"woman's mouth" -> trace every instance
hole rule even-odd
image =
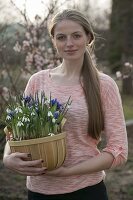
[[[66,53],[73,53],[79,50],[65,50]]]

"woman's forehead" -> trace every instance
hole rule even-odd
[[[78,23],[78,22],[71,20],[70,20],[65,19],[61,21],[56,24],[54,31],[55,33],[64,32],[72,32],[70,31],[74,32],[72,31],[77,32],[79,32],[77,31],[82,32],[84,31],[83,26]]]

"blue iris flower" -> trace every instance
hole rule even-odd
[[[57,105],[57,110],[59,110],[62,105],[56,100],[58,99],[53,99],[52,98],[51,103],[53,107],[56,103]]]
[[[54,113],[54,118],[57,119],[59,115],[59,112],[58,111]]]
[[[57,99],[52,99],[50,103],[52,104],[53,107],[57,102]]]
[[[58,102],[57,103],[57,109],[59,110],[60,109],[62,105]]]
[[[8,117],[9,115],[12,119],[14,117],[15,113],[15,111],[12,111],[8,113]]]
[[[29,102],[28,105],[29,108],[32,108],[33,106],[33,102]]]
[[[29,96],[27,96],[23,98],[25,104],[30,103],[30,102],[32,98]]]

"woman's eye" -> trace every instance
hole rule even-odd
[[[58,35],[57,40],[60,40],[61,41],[66,39],[66,37],[62,35],[63,36],[59,36]]]
[[[73,36],[76,40],[77,39],[81,37],[82,36],[77,34]]]

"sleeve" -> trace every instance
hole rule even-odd
[[[41,71],[34,73],[30,78],[26,86],[24,93],[27,97],[28,94],[28,96],[30,95],[34,96],[36,92],[42,91],[41,90],[41,89],[45,84],[47,82],[47,78],[49,75],[49,70],[41,70]]]
[[[106,147],[101,151],[111,153],[114,157],[114,159],[111,168],[124,164],[127,160],[128,152],[128,145],[126,127],[125,122],[122,105],[121,99],[120,95],[119,90],[115,82],[112,78],[110,78],[107,84],[108,85],[108,89],[107,89],[103,104],[104,108],[104,118],[105,122],[104,127],[104,132],[106,139]]]
[[[34,75],[32,75],[28,81],[28,82],[24,91],[25,96],[34,95],[35,88],[35,84]]]

